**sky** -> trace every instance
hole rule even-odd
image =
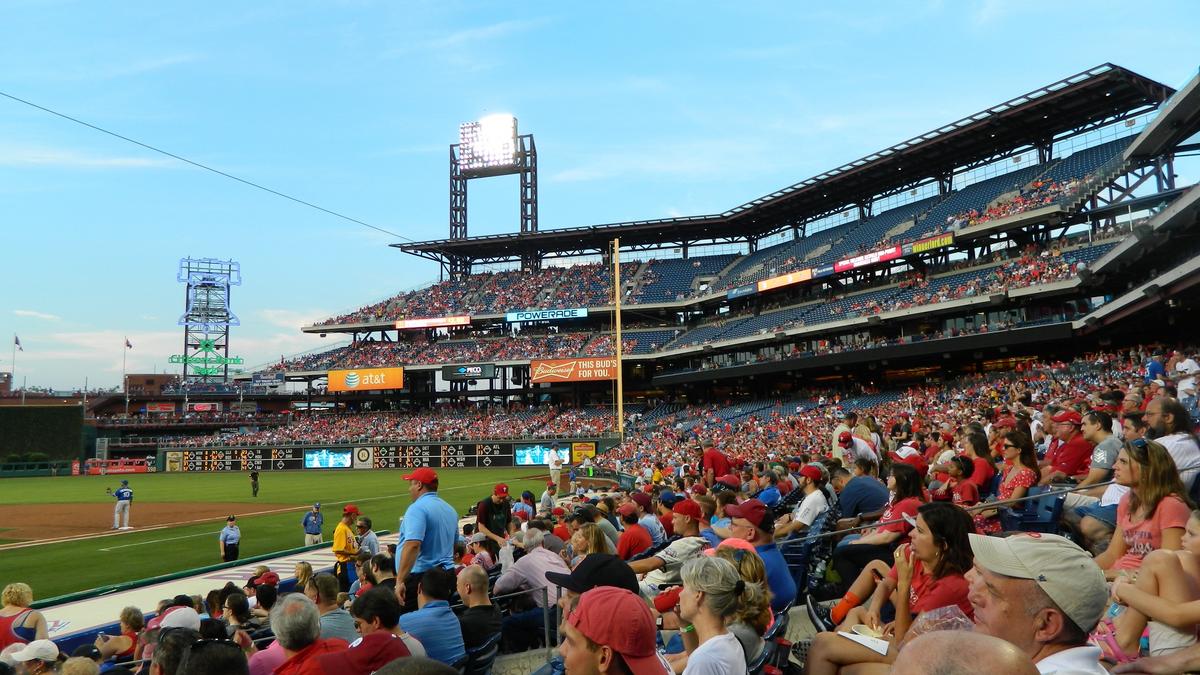
[[[0,4],[0,90],[417,241],[448,235],[448,145],[457,141],[457,124],[495,113],[512,113],[538,143],[540,229],[720,212],[1103,62],[1112,62],[1177,88],[1198,70],[1200,3],[970,1],[827,3],[591,3],[329,2],[183,3],[8,0]],[[175,280],[181,257],[233,259],[241,264],[243,284],[233,289],[232,305],[242,324],[232,331],[231,351],[251,366],[335,343],[298,332],[300,326],[436,280],[437,266],[386,246],[402,240],[275,196],[0,97],[0,372],[12,369],[12,334],[22,342],[15,369],[17,384],[63,389],[118,385],[126,336],[128,372],[163,371],[169,355],[181,353],[184,286]],[[516,176],[470,182],[470,234],[513,232],[520,227]]]

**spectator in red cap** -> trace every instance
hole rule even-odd
[[[772,511],[758,499],[750,499],[740,504],[730,504],[724,511],[733,518],[732,529],[734,537],[743,539],[754,545],[766,568],[768,585],[772,595],[772,611],[781,611],[795,599],[797,591],[794,579],[781,553],[774,542],[775,517]]]
[[[861,458],[870,458],[874,463],[878,464],[879,458],[876,452],[867,441],[854,435],[849,431],[842,431],[838,436],[838,445],[843,451],[846,462],[852,462],[856,459]]]
[[[1043,476],[1039,484],[1044,485],[1069,479],[1085,477],[1089,471],[1091,457],[1094,445],[1081,434],[1082,416],[1073,409],[1064,409],[1053,416],[1053,434],[1060,442],[1049,451],[1041,463]]]
[[[453,551],[458,531],[458,517],[455,509],[437,495],[439,480],[436,472],[424,466],[402,477],[409,482],[410,495],[413,501],[407,509],[401,522],[397,563],[396,596],[406,611],[414,611],[417,606],[417,587],[422,575],[431,568],[454,569]]]
[[[476,519],[477,532],[482,533],[501,547],[505,545],[513,514],[510,502],[508,485],[501,483],[495,486],[491,496],[480,501],[476,508]]]
[[[800,482],[800,488],[805,496],[792,512],[776,527],[774,535],[776,539],[784,538],[795,533],[801,533],[807,530],[821,513],[828,509],[828,502],[821,487],[824,482],[822,470],[815,465],[809,464],[799,470]]]
[[[343,509],[342,517],[335,529],[333,537],[332,551],[335,557],[334,573],[339,582],[341,592],[348,592],[354,579],[353,568],[353,561],[358,552],[357,540],[351,527],[360,514],[358,508],[353,504],[346,504]]]
[[[673,671],[657,651],[655,621],[646,603],[630,591],[612,586],[599,586],[579,595],[562,625],[563,637],[559,650],[567,673],[629,673],[633,675],[668,675]],[[621,617],[621,621],[614,621],[613,617]]]
[[[620,517],[624,527],[617,543],[617,555],[623,560],[628,560],[632,557],[650,548],[654,544],[650,535],[638,522],[637,506],[631,502],[626,502],[617,507],[617,512]]]
[[[658,594],[659,586],[680,584],[679,570],[686,561],[700,555],[707,546],[706,540],[699,535],[699,524],[702,514],[700,506],[692,500],[681,500],[672,507],[673,524],[679,538],[673,541],[664,549],[650,557],[630,563],[635,573],[645,575],[641,586],[644,594],[648,597],[653,597]]]

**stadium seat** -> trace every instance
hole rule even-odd
[[[1005,531],[1014,531],[1035,532],[1055,534],[1059,533],[1059,522],[1061,518],[1065,497],[1061,494],[1041,494],[1048,491],[1044,488],[1032,487],[1029,491],[1029,496],[1038,496],[1038,499],[1028,501],[1024,510],[1016,510],[1005,508],[1000,509],[1000,515],[1002,526]]]
[[[498,654],[502,633],[495,633],[478,646],[468,651],[466,662],[460,671],[465,675],[489,675],[494,661]]]

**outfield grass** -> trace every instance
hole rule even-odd
[[[251,512],[256,501],[263,504],[296,504],[295,512],[238,518],[242,536],[240,551],[243,558],[302,546],[304,533],[299,523],[305,509],[315,502],[325,503],[325,540],[329,542],[343,503],[354,502],[372,519],[375,529],[396,531],[398,520],[410,502],[402,470],[351,471],[262,473],[259,498],[251,498],[247,474],[235,473],[129,475],[135,494],[132,523],[162,502],[243,502]],[[218,555],[217,534],[224,524],[220,519],[207,523],[107,537],[0,551],[0,586],[17,580],[31,584],[36,600],[221,562]],[[0,504],[93,503],[106,514],[111,514],[113,499],[104,493],[105,488],[118,486],[119,477],[76,477],[4,479]],[[508,469],[439,469],[440,494],[461,514],[490,493],[492,484],[505,481],[516,495],[527,488],[540,496],[546,478],[534,479],[538,469],[525,467]],[[142,543],[106,552],[100,548]]]

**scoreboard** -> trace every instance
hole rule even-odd
[[[514,444],[510,442],[460,442],[456,443],[401,443],[381,445],[319,445],[310,446],[235,448],[184,448],[164,450],[165,470],[169,472],[259,471],[290,470],[329,470],[334,468],[381,469],[424,467],[437,468],[514,467]],[[327,458],[345,455],[345,464],[330,463]],[[318,456],[324,461],[315,461]]]

